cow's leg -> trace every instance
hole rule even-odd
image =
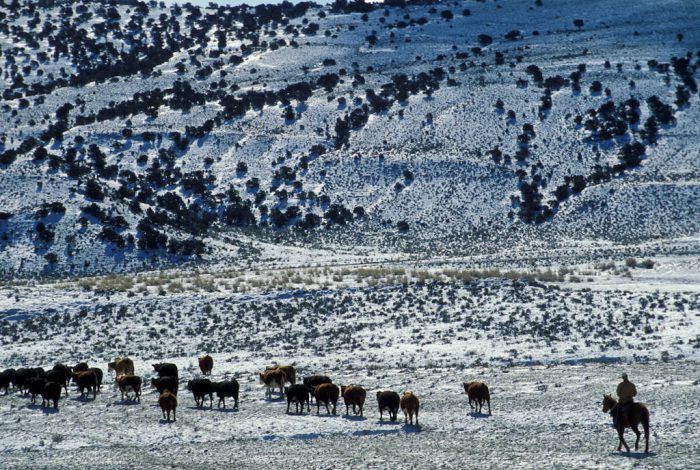
[[[176,421],[176,410],[174,407],[173,412],[173,421]]]
[[[359,411],[360,416],[363,417],[363,406],[365,405],[361,405]]]
[[[384,420],[383,419],[383,413],[381,408],[379,409],[380,413],[380,421]]]
[[[415,414],[416,426],[420,425],[418,423],[418,416],[419,410],[417,409],[415,410]]]
[[[163,419],[166,419],[166,411],[167,410],[163,409],[162,410]],[[168,416],[169,414],[169,409],[168,411]]]
[[[289,399],[287,402],[287,413],[289,413],[290,409],[290,405],[291,401]]]
[[[311,413],[310,412],[310,402],[307,398],[306,405],[307,403],[307,412]],[[303,404],[302,406],[302,413],[303,411]]]
[[[211,393],[209,394],[210,400],[210,409],[213,408],[213,394]]]
[[[321,414],[320,413],[320,402],[317,397],[316,401],[317,407],[317,415]]]
[[[328,414],[332,414],[331,413],[329,405],[329,402],[325,402],[325,406]]]
[[[488,415],[491,416],[490,399],[487,399],[488,411]]]

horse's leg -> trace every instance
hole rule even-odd
[[[621,451],[621,447],[623,444],[627,452],[631,452],[629,447],[624,439],[624,427],[620,425],[618,427],[618,431],[619,439],[620,443],[618,447],[618,451]]]
[[[641,435],[640,431],[638,430],[638,426],[636,425],[631,427],[636,436],[635,449],[636,450],[638,450],[638,447]]]

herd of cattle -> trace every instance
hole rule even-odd
[[[337,401],[342,396],[347,416],[351,407],[354,414],[362,416],[367,393],[363,387],[356,385],[335,385],[329,377],[322,375],[305,376],[301,383],[297,383],[296,370],[293,366],[268,366],[259,376],[266,389],[266,398],[271,398],[274,391],[278,388],[280,396],[286,396],[288,413],[293,402],[297,413],[303,413],[305,405],[309,413],[311,404],[315,400],[318,415],[323,404],[328,414],[336,414]],[[72,380],[80,393],[80,398],[89,398],[90,392],[95,398],[103,383],[103,370],[83,362],[72,367],[59,363],[46,372],[43,368],[32,368],[8,369],[0,373],[0,390],[4,389],[6,396],[12,386],[22,394],[31,396],[31,402],[35,405],[37,396],[42,396],[42,406],[52,406],[57,409],[62,389],[68,396],[68,386]],[[157,377],[153,377],[150,382],[160,395],[158,400],[164,419],[176,419],[177,397],[179,386],[179,377],[177,365],[169,363],[152,364]],[[239,384],[235,379],[213,382],[207,378],[197,378],[187,381],[187,388],[193,395],[197,407],[203,407],[208,396],[211,409],[215,393],[218,398],[218,407],[226,407],[226,398],[232,398],[237,410],[239,397]],[[401,396],[394,391],[377,391],[376,396],[381,421],[384,412],[388,412],[390,421],[396,421],[399,408],[403,411],[406,423],[418,425],[420,402],[417,396],[408,390]],[[108,364],[108,373],[113,372],[123,400],[140,401],[143,379],[135,374],[133,360],[129,358],[118,358]],[[464,382],[463,386],[473,410],[480,413],[484,403],[488,404],[488,414],[491,414],[489,389],[483,382]],[[206,355],[199,358],[199,368],[204,376],[210,376],[214,366],[213,357]]]

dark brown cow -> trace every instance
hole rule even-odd
[[[42,398],[42,407],[47,407],[53,400],[53,407],[58,410],[58,402],[60,398],[61,394],[61,384],[54,382],[50,381],[45,384],[43,391],[41,392]]]
[[[317,408],[317,414],[320,414],[320,406],[322,402],[327,410],[328,414],[331,414],[331,410],[329,408],[329,404],[332,404],[332,414],[335,415],[337,402],[341,391],[337,385],[325,383],[319,385],[314,388],[313,393],[316,400]]]
[[[214,361],[213,363],[213,358],[209,355],[205,355],[198,358],[199,367],[203,375],[211,375],[213,367]]]
[[[9,392],[10,385],[14,383],[16,376],[16,371],[13,369],[7,369],[0,374],[0,390],[4,388],[5,390],[5,394],[6,396]]]
[[[108,362],[108,373],[115,371],[115,383],[117,378],[123,375],[134,375],[134,365],[133,360],[127,357],[124,358],[118,357],[112,362]]]
[[[472,381],[470,382],[463,382],[464,389],[468,396],[470,408],[474,410],[474,412],[481,414],[483,402],[486,402],[488,406],[488,415],[491,415],[490,400],[490,393],[488,387],[484,382]]]
[[[272,397],[272,393],[274,388],[279,388],[280,396],[284,391],[284,385],[287,380],[287,376],[282,370],[278,369],[268,369],[264,372],[259,374],[260,380],[266,387],[266,392],[265,394],[266,398],[271,399]]]
[[[383,420],[383,411],[388,409],[390,421],[397,421],[397,416],[398,410],[400,406],[400,398],[397,392],[391,391],[378,391],[376,394],[379,409],[380,413],[380,421]]]
[[[177,397],[171,391],[165,390],[160,394],[159,399],[159,404],[163,414],[163,419],[166,419],[166,412],[167,414],[167,421],[170,422],[170,414],[172,410],[173,416],[173,421],[176,421]]]
[[[88,369],[88,370],[93,372],[96,374],[97,380],[97,385],[98,391],[101,391],[101,387],[103,379],[103,372],[101,368],[93,367]]]
[[[400,400],[400,406],[405,416],[405,423],[409,423],[408,422],[410,418],[410,424],[413,425],[413,416],[415,415],[416,426],[418,426],[418,416],[420,405],[418,397],[411,392],[407,390],[402,396]]]
[[[265,371],[276,370],[274,369],[280,370],[284,372],[287,378],[287,382],[291,384],[296,384],[296,371],[294,367],[289,365],[279,365],[277,366],[270,366],[266,367]]]
[[[135,397],[131,400],[140,402],[140,398],[142,385],[142,378],[138,376],[132,375],[121,375],[117,380],[118,385],[121,392],[121,398],[123,402],[126,396],[127,400],[129,392],[133,392]]]
[[[323,383],[332,383],[332,380],[328,376],[318,375],[313,375],[311,376],[307,376],[303,378],[303,383],[307,388],[309,390],[311,402],[313,402],[314,397],[313,396],[313,389],[314,387]]]
[[[93,398],[96,398],[96,396],[98,385],[98,379],[97,374],[93,371],[79,371],[73,373],[73,380],[77,386],[81,394],[79,398],[88,398],[91,390],[93,393]]]
[[[290,404],[294,401],[295,405],[296,413],[303,413],[304,404],[306,404],[308,413],[310,410],[309,392],[306,386],[302,384],[293,384],[293,385],[285,387],[285,394],[287,398],[287,413],[290,413]]]
[[[234,399],[234,408],[237,409],[238,407],[239,393],[239,384],[237,380],[232,378],[228,381],[213,383],[213,387],[219,399],[217,407],[220,407],[223,402],[223,407],[226,408],[225,398],[230,397]]]
[[[77,364],[72,368],[73,373],[74,372],[84,372],[89,370],[89,367],[87,362],[81,362]]]
[[[360,386],[354,385],[347,385],[349,386],[341,385],[341,393],[343,397],[346,408],[346,415],[349,415],[349,406],[352,405],[354,415],[358,414],[357,408],[359,408],[359,415],[363,417],[363,409],[366,398],[366,390]]]
[[[196,407],[203,407],[206,396],[208,395],[210,400],[210,408],[214,407],[213,406],[213,400],[214,386],[212,382],[208,379],[197,379],[189,380],[187,385],[187,389],[192,392],[196,403]]]

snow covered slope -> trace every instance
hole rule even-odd
[[[3,90],[0,199],[0,267],[6,277],[58,273],[87,274],[226,260],[234,263],[260,256],[250,245],[261,238],[277,245],[293,242],[332,251],[362,244],[377,252],[417,251],[431,255],[460,255],[541,244],[575,246],[595,240],[633,245],[642,240],[678,238],[698,234],[698,135],[697,68],[700,46],[700,13],[689,1],[562,1],[489,2],[465,1],[394,6],[354,4],[198,8],[127,2],[115,6],[107,2],[26,2],[2,9]]]

